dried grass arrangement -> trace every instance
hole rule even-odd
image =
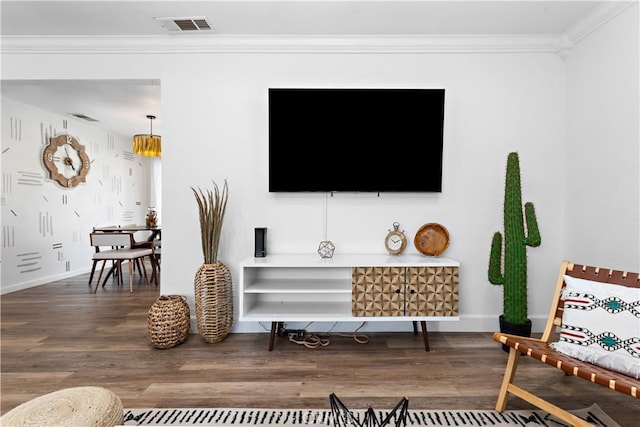
[[[223,222],[226,210],[228,195],[228,185],[226,179],[221,192],[215,181],[213,191],[207,188],[206,192],[199,188],[191,188],[197,201],[200,221],[202,250],[205,264],[217,264],[218,251]]]
[[[195,291],[195,310],[198,332],[207,343],[215,343],[223,340],[230,332],[233,322],[233,301],[232,278],[229,270],[224,263],[218,260],[219,245],[228,196],[228,185],[226,179],[221,191],[214,181],[214,189],[205,191],[191,187],[198,205],[200,221],[202,250],[204,258],[204,262],[196,272],[194,281]]]

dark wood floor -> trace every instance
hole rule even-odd
[[[312,350],[278,337],[273,351],[268,352],[268,334],[231,334],[221,343],[207,344],[194,330],[185,343],[170,349],[159,350],[151,346],[147,331],[147,312],[159,294],[155,287],[137,282],[131,295],[127,285],[118,287],[112,282],[94,294],[87,287],[88,274],[1,296],[1,413],[6,412],[21,403],[42,394],[68,387],[94,385],[110,388],[119,395],[125,407],[217,407],[328,408],[328,395],[333,392],[350,408],[391,408],[403,397],[408,397],[410,409],[493,409],[507,355],[491,338],[490,333],[430,333],[431,352],[425,352],[421,335],[413,335],[409,324],[406,333],[369,333],[370,343],[358,344],[352,338],[332,336],[327,347]],[[640,426],[640,401],[573,377],[524,357],[517,376],[535,392],[566,409],[582,408],[596,403],[624,427]],[[507,409],[531,408],[527,403],[511,396]]]

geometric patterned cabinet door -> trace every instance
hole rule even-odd
[[[408,267],[352,267],[352,315],[357,317],[368,316],[458,316],[458,267],[439,267],[412,266]]]
[[[405,267],[352,267],[352,316],[404,316],[405,300],[405,285],[406,281],[405,276],[406,272]]]
[[[458,267],[407,267],[407,295],[406,316],[458,316],[458,288],[459,284]]]

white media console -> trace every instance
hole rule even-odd
[[[458,320],[458,278],[459,262],[445,257],[431,257],[415,254],[398,255],[364,254],[349,254],[335,255],[331,258],[322,258],[317,254],[281,254],[243,260],[240,264],[239,321],[271,321],[269,348],[271,351],[278,322],[312,321],[412,321],[417,334],[416,321],[421,323],[426,352],[429,351],[426,321],[447,321]]]

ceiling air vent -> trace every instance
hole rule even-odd
[[[154,18],[164,29],[170,33],[183,33],[206,32],[214,31],[212,27],[204,16],[198,17],[182,17]]]
[[[98,122],[98,120],[84,114],[80,113],[68,113],[71,115],[75,117],[86,121],[93,122]]]

